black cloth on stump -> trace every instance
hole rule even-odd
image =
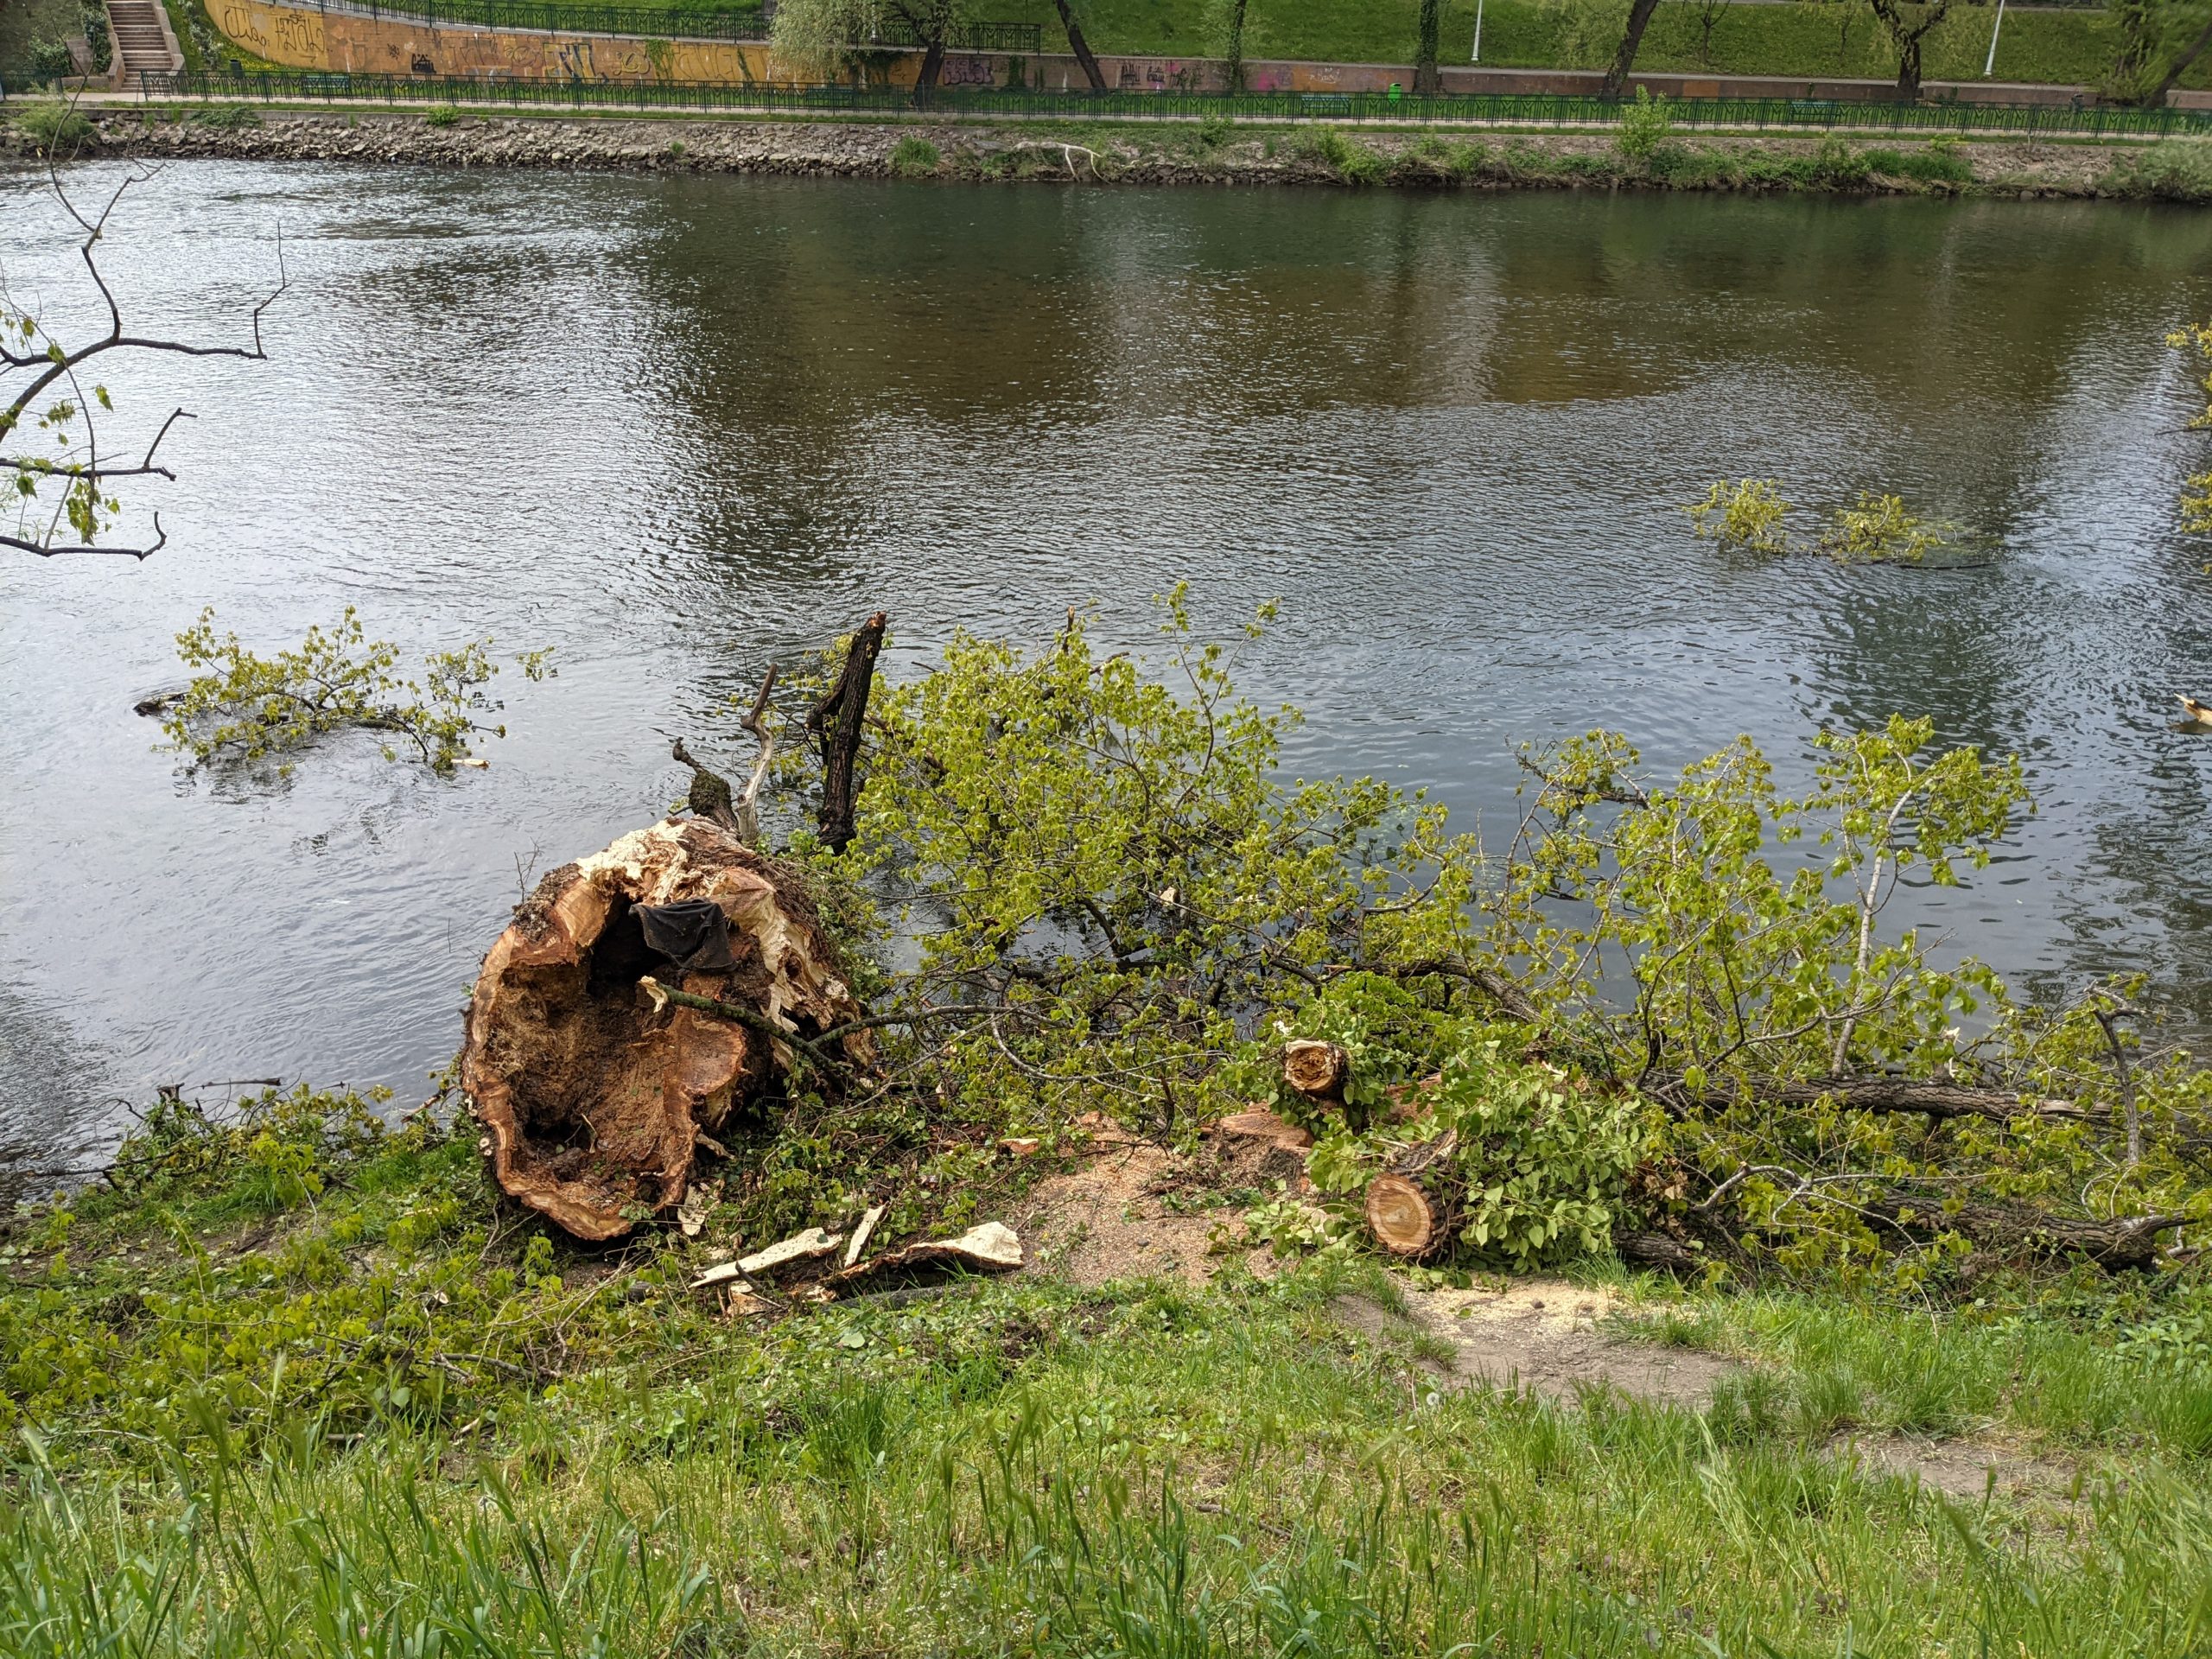
[[[736,964],[729,944],[728,918],[719,906],[711,900],[699,899],[658,906],[639,906],[633,907],[648,949],[670,958],[685,971],[721,975],[734,969]]]

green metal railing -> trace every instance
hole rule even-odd
[[[402,103],[894,115],[915,111],[911,90],[828,86],[795,87],[747,84],[584,81],[288,72],[143,75],[140,88],[145,99],[245,99],[267,102],[353,99]],[[1475,125],[1605,126],[1619,120],[1624,100],[1570,95],[1470,94],[1419,99],[1371,93],[1056,92],[944,86],[929,96],[928,111],[937,116],[1036,118],[1423,123]],[[2212,111],[2068,105],[1932,104],[1786,99],[1669,99],[1668,116],[1682,129],[1802,129],[2099,137],[2212,136]]]

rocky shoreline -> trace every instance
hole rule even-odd
[[[900,123],[675,118],[485,115],[413,110],[258,111],[248,106],[136,106],[86,111],[92,128],[79,155],[362,162],[386,165],[1053,181],[1086,185],[1313,185],[1432,188],[1562,188],[2154,199],[2212,202],[2212,145],[2177,141],[2151,146],[2029,141],[1933,143],[1861,135],[1669,137],[1647,155],[1628,156],[1613,134],[1262,128],[1213,124],[1131,124]],[[9,134],[17,156],[29,151],[22,134]]]

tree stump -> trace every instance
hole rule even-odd
[[[1358,1130],[1365,1124],[1351,1122],[1346,1099],[1351,1074],[1347,1052],[1334,1043],[1308,1039],[1294,1039],[1285,1046],[1282,1072],[1285,1086],[1318,1111],[1325,1114],[1332,1109],[1345,1116],[1348,1126]]]
[[[659,823],[547,875],[486,955],[467,1020],[460,1078],[487,1139],[493,1179],[503,1191],[583,1240],[619,1238],[641,1220],[675,1210],[688,1190],[695,1148],[737,1109],[761,1096],[799,1041],[863,1015],[797,874],[745,847],[728,828],[701,819]],[[647,943],[639,907],[709,901],[726,918],[728,950],[676,961]],[[664,980],[692,1000],[741,1006],[758,1018],[742,1024],[690,1006],[659,1006],[639,990],[643,979]],[[859,1067],[873,1058],[865,1030],[849,1032],[836,1045],[839,1059]]]
[[[1365,1194],[1364,1211],[1370,1233],[1386,1252],[1404,1260],[1425,1262],[1446,1254],[1457,1241],[1459,1223],[1465,1202],[1465,1179],[1455,1159],[1458,1140],[1455,1131],[1410,1147],[1392,1160],[1384,1172],[1371,1181]]]

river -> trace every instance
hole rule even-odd
[[[2187,1023],[2212,1021],[2211,741],[2176,732],[2175,691],[2212,695],[2212,544],[2177,533],[2174,495],[2206,454],[2165,330],[2212,309],[2212,215],[2141,206],[1638,196],[1096,189],[480,173],[208,162],[175,165],[124,199],[104,253],[136,328],[232,339],[283,254],[292,284],[266,318],[269,362],[142,361],[109,377],[129,430],[186,404],[158,496],[170,543],[152,560],[0,562],[0,1158],[30,1170],[97,1160],[157,1084],[264,1077],[394,1087],[404,1107],[453,1050],[472,969],[527,879],[654,817],[683,790],[671,735],[736,762],[728,700],[879,606],[894,616],[893,671],[914,672],[956,626],[1040,637],[1072,602],[1096,603],[1103,635],[1141,647],[1157,591],[1187,578],[1203,626],[1224,634],[1263,597],[1283,601],[1281,625],[1244,664],[1250,690],[1307,709],[1292,768],[1384,773],[1503,827],[1520,742],[1611,726],[1672,766],[1750,732],[1796,773],[1820,726],[1929,714],[1945,739],[2023,755],[2042,808],[1993,868],[1935,909],[1953,940],[2044,995],[2109,969],[2142,970]],[[351,605],[410,654],[488,632],[505,648],[554,647],[558,678],[509,683],[490,770],[441,780],[384,761],[368,741],[327,743],[276,787],[181,776],[132,702],[180,680],[171,637],[202,608],[265,648]],[[1676,509],[1714,479],[1747,474],[1821,505],[1882,486],[2002,549],[1978,569],[1916,571],[1733,558],[1693,540]],[[0,257],[13,289],[85,315],[61,221],[32,175],[0,175]]]

